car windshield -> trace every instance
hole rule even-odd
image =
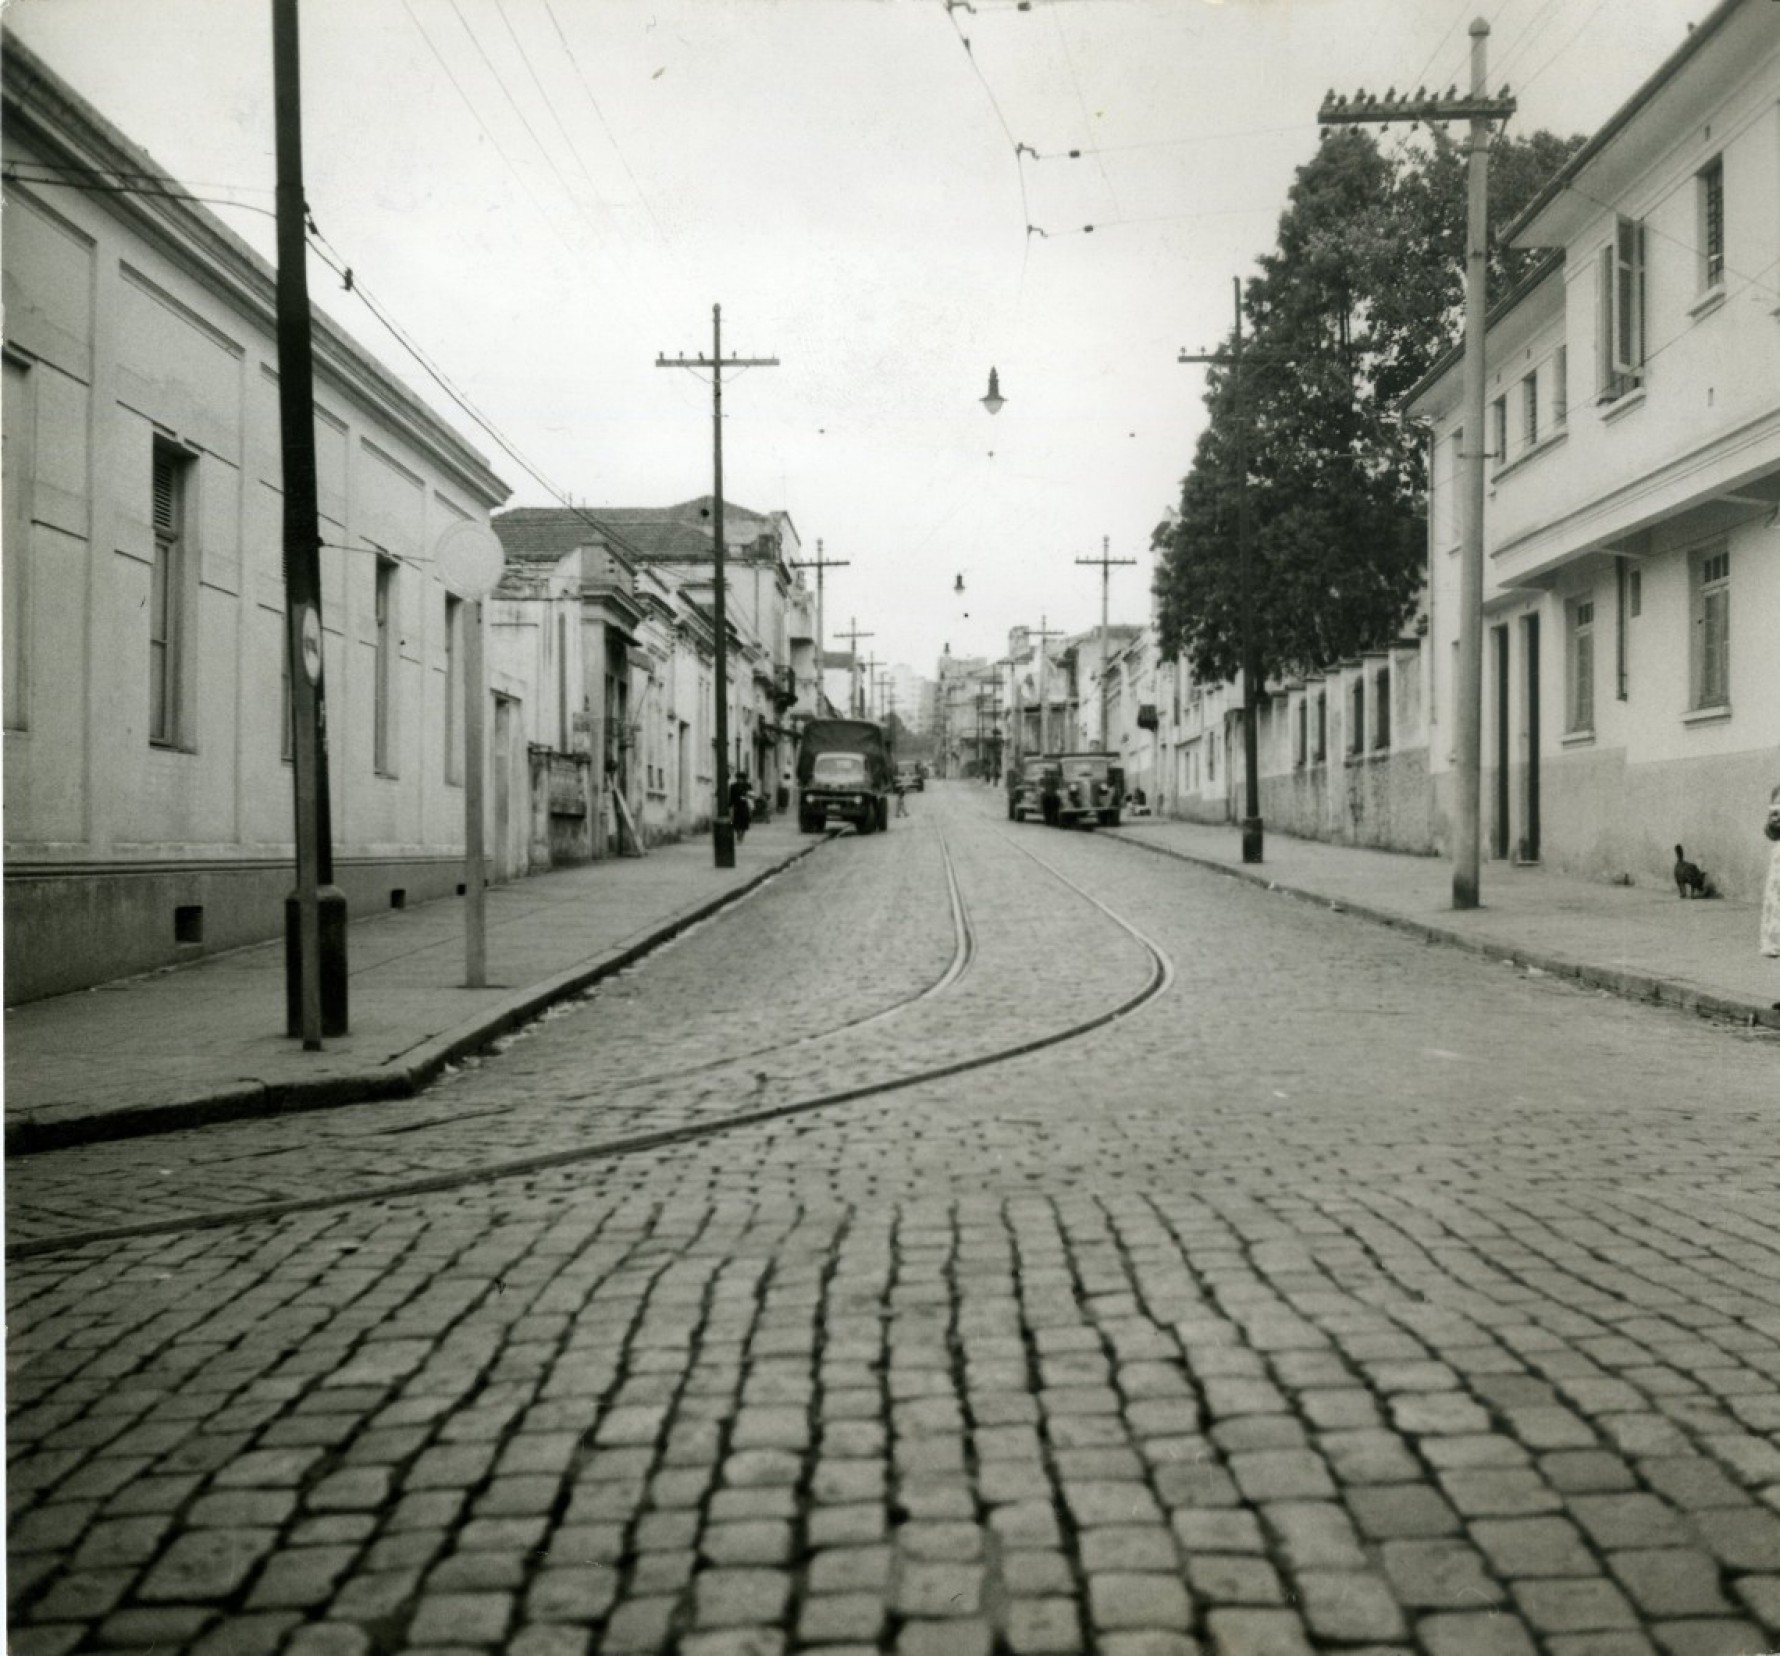
[[[1064,766],[1065,774],[1071,779],[1104,779],[1108,773],[1108,767],[1104,761],[1088,759],[1066,761]]]
[[[836,784],[854,784],[863,783],[865,776],[865,761],[862,755],[846,753],[829,753],[816,756],[811,777],[818,782]]]

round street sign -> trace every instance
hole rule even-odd
[[[319,615],[314,606],[305,606],[301,619],[301,640],[302,662],[306,677],[311,684],[319,684],[322,670],[322,630]]]
[[[463,520],[448,527],[435,543],[434,556],[440,578],[448,588],[464,597],[481,598],[493,589],[500,579],[504,565],[504,555],[499,540],[491,530],[478,524]]]

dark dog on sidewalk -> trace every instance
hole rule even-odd
[[[1708,876],[1698,865],[1686,859],[1682,845],[1675,846],[1676,858],[1673,870],[1673,875],[1679,898],[1709,898],[1717,895]]]

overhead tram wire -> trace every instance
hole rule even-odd
[[[636,551],[625,537],[594,514],[581,507],[522,452],[489,417],[481,412],[394,318],[389,315],[356,277],[339,252],[322,234],[310,216],[307,244],[324,265],[333,271],[379,323],[463,414],[564,508],[626,552]]]
[[[590,191],[598,192],[591,173],[560,113],[514,26],[502,0],[495,0],[495,8],[528,74]]]
[[[555,236],[572,260],[579,256],[516,164],[486,122],[476,104],[460,82],[415,11],[411,0],[402,0],[404,10],[456,92],[499,157],[532,204],[540,218]]]
[[[648,291],[611,252],[614,238],[602,233],[530,122],[454,0],[451,7],[471,42],[557,181],[571,213],[579,219],[587,243],[597,257],[605,261],[618,281],[628,289],[631,298],[644,311],[654,314]],[[546,206],[508,150],[496,136],[478,106],[450,66],[410,1],[403,0],[404,9],[475,121],[571,261],[581,265],[588,256],[585,249],[577,246],[557,218]],[[571,151],[591,189],[593,184],[584,160],[570,142]],[[515,44],[535,81],[537,74],[516,35]]]
[[[668,243],[667,234],[620,145],[614,132],[594,94],[576,53],[562,27],[550,0],[544,0],[544,8],[553,26],[586,97],[635,191],[656,230],[658,237],[664,246]]]
[[[1021,282],[1023,287],[1027,259],[1030,249],[1032,225],[1022,154],[1029,148],[1016,139],[991,85],[977,60],[969,39],[957,22],[956,10],[968,0],[944,0],[947,19],[965,52],[973,70],[987,97],[1004,134],[1013,150],[1020,195],[1022,220],[1026,227],[1025,252],[1022,259]]]
[[[1062,24],[1060,11],[1053,9],[1051,15],[1076,97],[1086,133],[1092,133],[1093,125],[1081,84]],[[1123,215],[1123,209],[1103,159],[1096,155],[1096,165],[1116,212]]]
[[[107,184],[97,180],[31,176],[18,170],[22,165],[41,169],[55,164],[7,161],[0,176],[11,182],[40,187],[64,188],[85,193],[124,195],[234,208],[276,218],[275,210],[246,202],[179,191],[151,188],[147,180],[149,175],[142,175],[134,182]]]
[[[464,15],[457,0],[448,0],[449,7],[532,142],[542,156],[547,167],[571,205],[575,205],[575,198],[567,180],[550,151],[543,143],[525,112]]]
[[[1544,0],[1542,4],[1515,41],[1509,45],[1499,61],[1492,69],[1492,77],[1507,77],[1517,60],[1525,53],[1557,16],[1558,0]]]
[[[1606,0],[1598,1],[1568,38],[1542,62],[1539,68],[1523,78],[1521,82],[1522,92],[1536,82],[1575,42],[1586,30],[1606,4]]]
[[[1316,130],[1317,122],[1302,121],[1286,125],[1196,134],[1110,145],[1086,146],[1059,151],[1040,151],[1025,145],[1025,154],[1037,161],[1047,161],[1113,155],[1153,149],[1285,134],[1301,134]]]

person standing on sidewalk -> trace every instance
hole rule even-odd
[[[736,840],[738,844],[744,839],[752,818],[752,808],[750,784],[746,775],[738,770],[730,785],[730,805]]]
[[[1780,957],[1780,784],[1770,794],[1764,832],[1768,839],[1773,842],[1764,893],[1760,939],[1762,955],[1770,957]]]

